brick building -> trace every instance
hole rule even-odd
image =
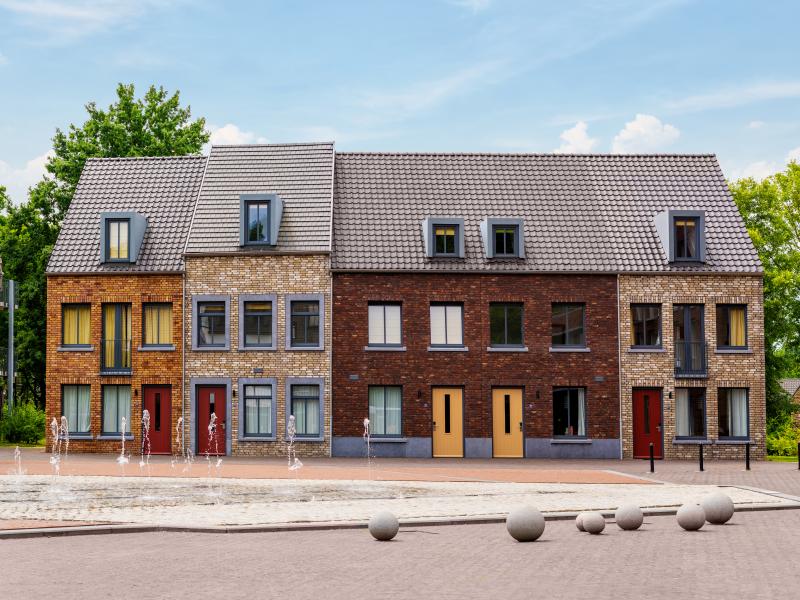
[[[182,411],[183,248],[206,161],[200,156],[175,158],[91,159],[87,162],[47,268],[47,421],[66,416],[71,451],[104,452],[119,450],[123,417],[128,445],[136,451],[141,447],[143,408],[151,414],[150,437],[154,454],[174,452],[172,432]],[[52,448],[53,438],[47,426],[47,447]]]

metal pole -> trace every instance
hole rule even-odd
[[[746,470],[750,471],[750,442],[747,442],[745,452],[745,454]]]
[[[699,469],[701,472],[704,471],[704,461],[703,448],[703,444],[698,444],[699,450]]]
[[[650,442],[649,447],[650,472],[654,474],[654,446],[652,442]]]
[[[14,335],[15,297],[15,284],[14,280],[8,280],[8,293],[7,298],[9,314],[8,327],[7,371],[8,375],[7,379],[8,383],[8,399],[9,415],[13,410],[15,382],[14,340],[15,334]]]
[[[798,470],[800,470],[800,442],[798,442]]]

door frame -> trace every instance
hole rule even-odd
[[[430,408],[431,438],[431,458],[438,458],[445,459],[454,457],[436,457],[434,453],[433,405],[433,393],[435,389],[457,389],[461,390],[461,396],[462,406],[461,410],[462,448],[462,455],[460,458],[465,458],[466,450],[466,433],[465,429],[466,401],[465,386],[461,385],[431,384],[430,389],[430,399],[431,403]]]
[[[141,384],[140,419],[144,409],[146,389],[151,388],[158,388],[162,389],[167,388],[170,392],[169,413],[170,417],[169,434],[168,436],[169,440],[169,448],[168,452],[162,454],[172,454],[172,445],[173,441],[172,434],[172,421],[173,407],[172,403],[173,397],[173,386],[169,383],[164,384]]]
[[[494,449],[494,417],[493,392],[498,389],[520,390],[522,394],[521,398],[522,408],[521,414],[522,422],[522,458],[527,458],[526,447],[526,435],[527,425],[525,417],[525,397],[526,389],[524,385],[512,385],[508,386],[500,385],[491,385],[489,392],[489,406],[492,426],[491,445],[491,458],[495,460]],[[501,458],[508,458],[506,457],[498,457]]]
[[[190,416],[191,420],[190,435],[190,447],[193,454],[197,456],[198,440],[198,430],[197,391],[199,387],[217,387],[225,386],[226,391],[225,395],[226,401],[226,417],[225,456],[230,455],[232,443],[231,431],[232,391],[231,378],[190,378]]]
[[[664,431],[665,427],[664,398],[664,387],[658,387],[648,386],[638,387],[631,387],[630,399],[631,401],[631,435],[631,452],[633,457],[634,452],[635,438],[635,421],[633,417],[634,404],[634,393],[637,391],[655,391],[659,393],[660,402],[661,424],[661,457],[655,460],[664,460]],[[645,461],[648,457],[641,459]]]

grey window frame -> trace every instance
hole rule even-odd
[[[239,328],[238,343],[240,351],[273,351],[277,349],[277,340],[278,336],[277,321],[277,314],[278,310],[277,301],[277,295],[273,294],[240,294],[238,300]],[[249,302],[271,302],[272,307],[271,316],[272,342],[270,345],[250,345],[246,344],[245,328],[245,304]]]
[[[110,263],[128,263],[132,262],[131,257],[132,254],[131,241],[132,234],[131,219],[127,217],[109,217],[104,220],[105,236],[104,234],[105,252],[105,262]],[[116,223],[121,224],[125,224],[127,228],[127,238],[128,242],[127,246],[128,256],[121,258],[111,258],[110,233],[110,226]]]
[[[749,440],[750,438],[751,425],[750,420],[750,388],[742,386],[728,386],[724,387],[718,387],[717,392],[717,423],[718,439],[723,440]],[[720,393],[723,390],[735,390],[737,389],[741,389],[745,390],[746,400],[747,432],[745,436],[724,436],[719,433],[720,425],[720,413],[719,409]]]
[[[426,258],[442,258],[446,259],[459,258],[464,258],[465,254],[465,247],[464,236],[465,232],[464,219],[461,217],[429,217],[422,220],[423,238]],[[455,250],[453,254],[440,254],[435,252],[435,229],[439,226],[454,226],[456,229]]]
[[[675,432],[675,439],[680,440],[696,440],[700,441],[707,440],[709,435],[707,418],[708,414],[707,408],[708,398],[707,388],[703,387],[685,386],[675,386],[675,401],[673,404],[674,408]],[[702,390],[703,421],[704,433],[702,436],[694,435],[679,435],[677,429],[677,389],[698,390]],[[748,408],[749,406],[749,395],[748,397]],[[691,399],[688,397],[687,401]]]
[[[489,346],[492,348],[521,348],[525,347],[525,315],[524,302],[489,302]],[[493,343],[491,337],[491,311],[492,307],[500,307],[501,305],[504,309],[504,336],[506,343],[500,344]],[[520,307],[522,312],[520,325],[521,329],[520,333],[521,341],[519,344],[508,344],[508,307]],[[462,320],[463,322],[463,313]]]
[[[374,433],[370,428],[370,437],[382,439],[402,438],[404,429],[403,418],[403,385],[379,384],[375,384],[373,385],[368,385],[367,394],[367,413],[369,414],[369,406],[370,391],[374,388],[382,388],[384,392],[383,398],[384,426],[386,422],[385,414],[386,410],[386,388],[398,388],[400,391],[400,396],[401,400],[400,405],[400,431],[395,434],[385,434]]]
[[[639,344],[635,344],[635,331],[633,331],[632,332],[630,347],[634,349],[659,349],[663,348],[663,304],[659,303],[630,303],[630,316],[632,329],[635,330],[634,311],[635,308],[652,308],[657,307],[659,311],[658,324],[658,335],[659,343],[655,345]]]
[[[65,416],[64,411],[64,392],[66,387],[84,387],[89,389],[89,429],[86,431],[78,431],[70,429],[67,433],[71,436],[78,437],[91,437],[91,426],[92,422],[91,415],[91,407],[92,403],[91,394],[91,384],[65,383],[61,385],[60,412],[60,416]],[[68,426],[74,424],[68,419]]]
[[[174,348],[174,344],[171,342],[168,344],[145,344],[146,334],[146,329],[145,308],[155,306],[169,306],[171,309],[171,313],[174,325],[174,316],[172,311],[174,311],[174,304],[171,302],[144,302],[142,304],[141,321],[142,319],[141,334],[142,347],[147,349],[160,348]],[[175,332],[173,330],[173,341]]]
[[[582,349],[588,347],[587,341],[586,322],[586,310],[587,306],[585,302],[551,302],[550,340],[551,348],[565,348]],[[554,310],[556,306],[580,306],[582,309],[582,324],[581,328],[583,340],[581,344],[570,344],[566,343],[562,344],[556,344],[553,339],[553,324]]]
[[[285,350],[298,351],[317,351],[324,350],[325,344],[325,299],[324,294],[287,294],[284,299],[285,303]],[[292,344],[291,330],[292,310],[292,302],[308,302],[310,301],[317,301],[319,306],[319,341],[318,345],[304,345],[300,346]]]
[[[226,351],[230,350],[230,296],[226,295],[197,295],[192,297],[192,351]],[[225,343],[222,345],[216,345],[212,346],[199,344],[200,321],[199,318],[199,305],[203,303],[209,303],[212,302],[223,302],[225,307],[224,316],[224,321]]]
[[[126,387],[130,389],[130,413],[126,421],[128,426],[126,434],[126,439],[132,432],[133,400],[133,387],[129,384],[105,383],[101,385],[101,395],[100,402],[101,406],[100,423],[100,436],[120,436],[119,425],[119,418],[116,422],[117,426],[117,431],[107,431],[103,429],[104,419],[106,408],[106,392],[107,388],[112,388]],[[117,414],[118,412],[118,392],[117,394]]]
[[[551,404],[552,418],[551,425],[554,439],[565,440],[577,439],[582,440],[589,438],[589,428],[590,418],[589,420],[588,389],[584,386],[554,386],[552,390]],[[569,391],[571,390],[583,390],[583,399],[585,419],[585,435],[573,434],[575,435],[559,434],[555,434],[555,396],[558,391]]]
[[[273,441],[277,440],[277,436],[278,424],[277,419],[278,389],[276,378],[239,378],[237,383],[238,387],[238,441]],[[272,391],[271,416],[273,426],[271,435],[254,435],[245,433],[245,414],[246,408],[245,387],[252,385],[271,386]]]
[[[108,374],[117,374],[128,375],[132,373],[133,355],[133,339],[127,340],[129,345],[128,352],[131,365],[127,367],[121,366],[116,366],[117,362],[122,362],[124,351],[121,344],[117,344],[126,340],[118,338],[114,339],[114,361],[115,365],[110,366],[105,364],[106,356],[105,345],[107,341],[106,334],[106,329],[105,308],[108,306],[115,306],[114,316],[115,322],[114,328],[115,332],[119,332],[122,328],[124,312],[123,308],[127,307],[131,324],[131,335],[133,338],[133,314],[132,310],[133,306],[131,302],[105,302],[101,304],[101,351],[100,355],[101,367],[101,373]]]
[[[91,339],[91,303],[81,302],[68,302],[61,304],[61,347],[66,348],[81,348],[90,349],[92,348]],[[88,344],[67,344],[65,341],[65,328],[64,309],[67,307],[89,307],[90,329],[90,339]],[[80,323],[78,323],[78,330],[80,330]]]
[[[464,335],[464,302],[435,301],[431,301],[429,305],[429,309],[428,313],[429,317],[429,334],[431,337],[429,347],[432,348],[462,348],[466,347],[466,341]],[[458,306],[461,310],[461,344],[452,344],[448,343],[442,344],[437,344],[433,342],[432,335],[432,321],[430,317],[430,308],[435,306],[440,306],[445,307],[445,334],[447,330],[446,319],[446,307],[451,306]]]
[[[371,343],[369,340],[369,320],[367,326],[368,329],[367,334],[368,347],[373,348],[398,348],[403,346],[403,306],[401,301],[368,301],[368,308],[374,306],[380,306],[384,308],[383,313],[383,335],[384,343]],[[386,324],[385,307],[387,306],[398,306],[400,309],[400,341],[397,343],[386,343]]]
[[[699,262],[702,253],[700,248],[702,234],[700,229],[701,223],[699,216],[687,215],[671,215],[671,226],[673,243],[674,259],[675,262]],[[682,257],[678,256],[678,237],[677,233],[678,229],[677,220],[690,221],[694,221],[694,226],[695,248],[696,256],[690,257],[686,256]],[[689,245],[688,241],[688,237],[684,236],[684,249],[688,250]]]
[[[315,437],[298,436],[294,437],[296,441],[311,442],[322,442],[325,438],[325,377],[287,377],[285,383],[285,434],[288,438],[288,429],[289,417],[292,413],[292,396],[291,391],[293,385],[317,385],[319,389],[319,435]]]
[[[519,256],[519,226],[514,224],[507,224],[493,223],[491,226],[491,235],[494,253],[493,253],[495,258],[511,258]],[[499,252],[497,246],[497,230],[502,228],[503,229],[511,229],[513,232],[513,248],[511,252]]]
[[[262,199],[242,199],[243,205],[245,224],[245,239],[244,241],[246,246],[255,245],[271,245],[271,241],[272,201],[268,198]],[[255,205],[264,205],[267,215],[267,219],[266,230],[264,235],[264,239],[258,240],[250,240],[249,215],[250,207]],[[262,211],[259,208],[259,213]]]
[[[717,303],[715,308],[716,348],[724,350],[745,350],[749,348],[749,323],[748,304],[742,303]],[[743,346],[723,345],[719,344],[719,318],[720,308],[729,311],[730,308],[744,308],[744,314],[745,342]],[[730,320],[728,311],[727,321],[728,331],[728,336],[730,339]]]

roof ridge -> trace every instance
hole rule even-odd
[[[652,153],[630,154],[600,153],[566,153],[544,152],[408,152],[400,151],[396,152],[388,151],[340,151],[335,154],[354,156],[360,155],[375,156],[469,156],[505,156],[524,157],[528,156],[543,157],[558,157],[621,158],[635,158],[696,157],[709,158],[716,157],[716,153]]]
[[[208,155],[200,154],[194,154],[190,155],[178,155],[156,156],[112,157],[88,157],[85,162],[94,161],[110,162],[115,161],[137,161],[160,160],[167,160],[206,159]]]
[[[336,141],[319,141],[317,142],[286,142],[278,143],[244,144],[212,144],[210,148],[248,148],[271,147],[298,146],[312,146],[327,145],[333,147]]]

